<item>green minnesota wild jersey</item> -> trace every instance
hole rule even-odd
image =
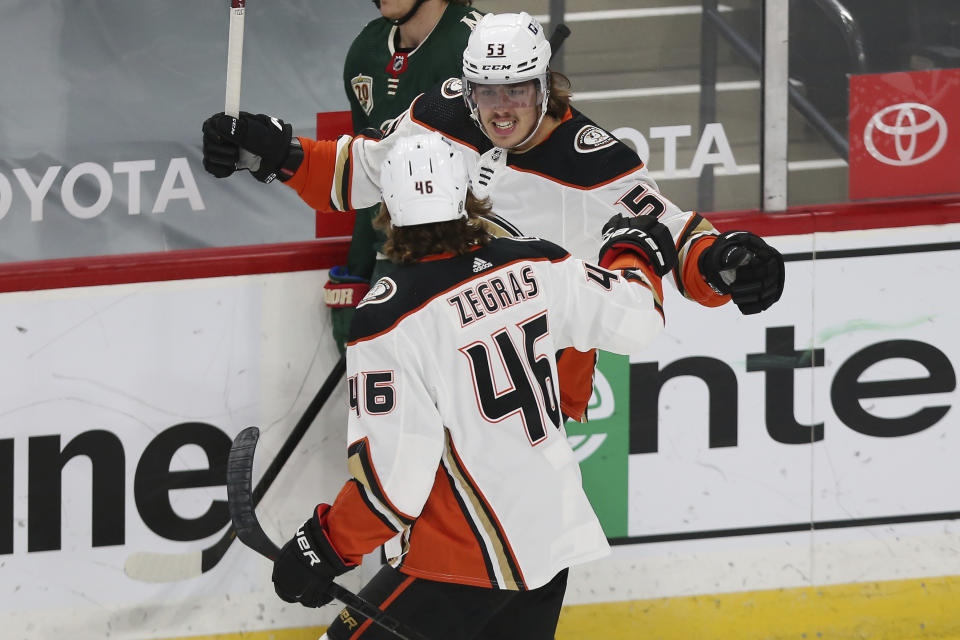
[[[352,114],[352,122],[355,134],[368,127],[382,129],[387,122],[405,112],[415,97],[449,78],[462,76],[462,54],[470,34],[484,13],[459,4],[448,4],[440,20],[428,36],[414,50],[398,50],[398,27],[381,17],[370,22],[353,41],[344,64],[343,79]],[[393,265],[387,261],[375,259],[385,240],[384,232],[372,228],[372,221],[380,208],[376,205],[370,208],[358,210],[347,261],[348,272],[354,275],[376,279],[384,273],[375,270],[375,263],[379,270],[392,269]]]
[[[462,54],[470,34],[484,13],[469,7],[449,3],[437,25],[422,43],[411,51],[397,50],[398,28],[382,17],[371,21],[354,40],[347,54],[343,75],[346,93],[350,101],[354,131],[358,132],[366,127],[381,129],[385,122],[404,112],[416,96],[448,78],[461,76]]]

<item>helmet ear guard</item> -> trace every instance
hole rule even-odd
[[[503,84],[513,84],[533,80],[537,82],[540,99],[540,113],[536,125],[520,146],[532,137],[542,121],[547,111],[550,86],[549,61],[551,57],[551,46],[544,34],[542,26],[526,12],[484,15],[471,34],[463,54],[463,97],[472,117],[488,137],[479,115],[479,109],[474,93],[478,85]]]
[[[380,183],[383,200],[389,210],[392,226],[401,227],[449,221],[468,217],[465,206],[468,183],[468,174],[463,154],[436,132],[400,138],[389,151],[381,166]]]

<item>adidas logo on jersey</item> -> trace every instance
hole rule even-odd
[[[472,269],[474,273],[477,273],[484,270],[492,267],[493,264],[478,257],[475,257],[473,263]]]

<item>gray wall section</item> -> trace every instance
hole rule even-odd
[[[308,240],[314,237],[314,213],[285,185],[261,185],[245,174],[218,181],[202,171],[199,128],[207,115],[223,110],[229,2],[225,0],[0,0],[0,262],[158,251]],[[367,1],[251,0],[246,12],[241,109],[275,115],[291,123],[298,134],[314,137],[316,112],[348,109],[340,77],[350,40],[378,13]],[[39,195],[44,176],[54,176],[41,203]],[[95,205],[105,193],[111,197],[101,212]],[[139,174],[114,163],[138,163]]]

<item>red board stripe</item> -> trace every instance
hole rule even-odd
[[[779,213],[764,213],[755,210],[711,213],[704,215],[720,230],[748,230],[762,236],[788,235],[863,229],[936,225],[960,222],[960,198],[915,199],[906,201],[880,201],[795,207]]]
[[[20,291],[142,282],[287,272],[324,269],[346,262],[348,241],[317,240],[309,242],[181,250],[174,251],[11,263],[0,265],[0,292]]]
[[[0,264],[0,292],[20,291],[139,282],[326,269],[346,261],[349,241],[328,239],[306,242],[187,250]],[[745,229],[763,236],[789,235],[848,230],[946,224],[960,222],[960,197],[799,207],[780,213],[763,213],[756,210],[712,213],[705,215],[721,230]]]

